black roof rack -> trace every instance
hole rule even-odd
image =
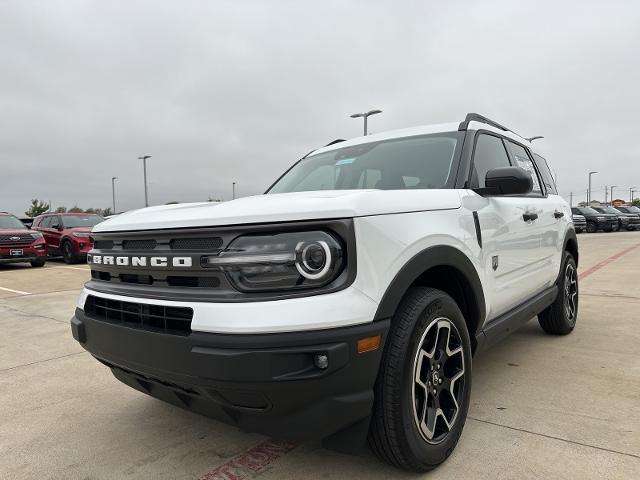
[[[325,147],[329,146],[342,142],[347,141],[344,139],[337,139],[332,141],[326,145],[325,146]]]
[[[458,130],[463,131],[467,130],[469,122],[475,121],[487,124],[504,131],[509,131],[515,133],[506,127],[482,115],[475,113],[468,113],[466,116],[464,121],[460,123]]]

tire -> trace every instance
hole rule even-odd
[[[579,234],[583,232],[583,229],[581,228],[575,228],[575,232],[578,234]]]
[[[597,226],[595,223],[591,222],[587,222],[586,231],[589,233],[593,233],[597,232]]]
[[[562,272],[558,281],[558,295],[554,303],[538,315],[539,324],[546,333],[557,335],[565,335],[571,333],[575,326],[578,314],[579,298],[579,291],[577,270],[574,258],[569,252],[565,252],[562,265]]]
[[[393,318],[376,385],[373,411],[368,440],[369,447],[381,459],[399,468],[415,472],[423,472],[433,469],[446,460],[456,446],[464,426],[469,405],[471,386],[471,343],[464,318],[456,303],[446,293],[432,288],[416,287],[408,291]],[[431,418],[431,428],[420,429],[421,419]],[[436,396],[431,389],[435,385]],[[439,405],[442,411],[435,409]]]
[[[44,266],[46,261],[45,259],[36,259],[38,260],[34,260],[30,261],[31,266],[35,268],[39,268]]]
[[[78,263],[79,260],[77,254],[73,250],[73,245],[69,240],[65,240],[63,243],[61,248],[63,256],[63,259],[66,264],[73,264]]]

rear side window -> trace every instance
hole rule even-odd
[[[38,225],[41,228],[50,228],[51,222],[51,218],[53,217],[43,217],[45,218],[41,218]]]
[[[510,166],[509,159],[501,138],[492,135],[484,134],[478,134],[474,153],[470,184],[469,188],[484,188],[486,173],[495,168]]]
[[[534,153],[533,155],[535,163],[548,193],[553,194],[557,194],[557,188],[551,172],[545,159],[542,157]]]
[[[543,193],[539,179],[535,168],[533,162],[530,157],[529,157],[525,148],[508,140],[513,165],[522,168],[531,174],[533,181],[533,186],[531,194],[536,195],[543,195]]]

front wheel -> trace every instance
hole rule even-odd
[[[577,319],[579,298],[578,277],[576,264],[574,258],[569,252],[565,252],[563,260],[563,269],[558,282],[558,294],[553,304],[538,315],[538,321],[543,330],[548,333],[558,335],[565,335],[573,331]]]
[[[406,295],[394,316],[375,389],[375,398],[368,443],[375,454],[386,462],[408,471],[423,472],[433,469],[446,460],[455,447],[461,435],[468,411],[471,387],[471,344],[464,317],[454,300],[444,292],[431,288],[420,287],[411,289]]]
[[[588,222],[587,224],[586,231],[589,233],[593,233],[597,232],[597,226],[596,224],[592,222]]]
[[[65,240],[62,246],[63,259],[66,264],[73,264],[78,263],[78,257],[74,251],[73,246],[69,240]]]

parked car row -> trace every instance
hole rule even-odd
[[[633,206],[623,206],[619,207],[605,206],[599,207],[572,207],[572,215],[575,229],[578,234],[584,231],[591,233],[601,230],[607,232],[623,230],[633,231],[634,230],[640,230],[640,208]]]
[[[47,257],[53,256],[57,257],[62,256],[65,262],[70,264],[85,261],[87,252],[93,247],[90,235],[92,227],[103,221],[102,217],[94,214],[76,213],[50,213],[41,215],[33,219],[32,225],[28,226],[12,214],[5,212],[0,212],[0,264],[6,263],[29,262],[34,267],[40,267],[44,265]]]

